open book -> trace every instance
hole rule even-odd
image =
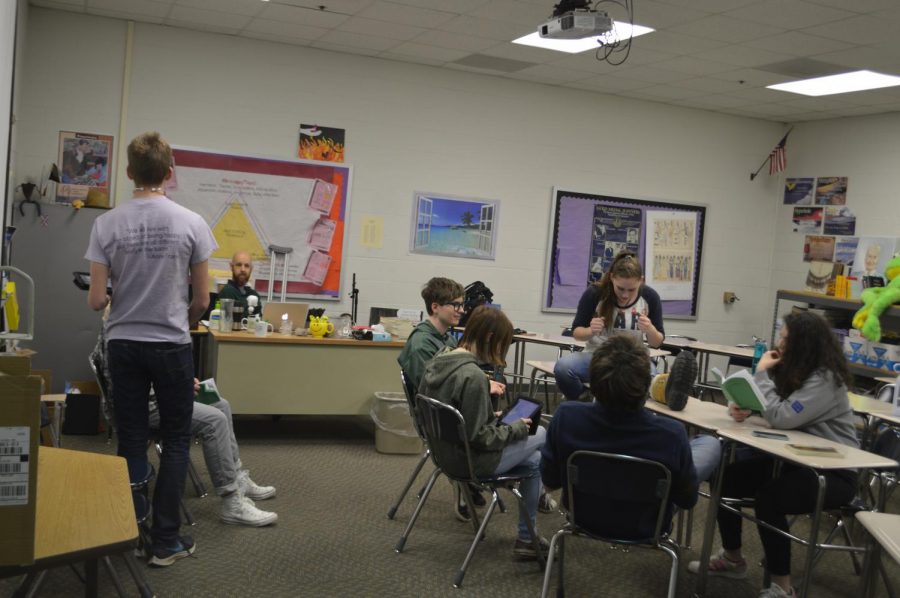
[[[719,383],[722,391],[728,401],[735,403],[743,409],[748,409],[761,413],[769,403],[753,379],[752,375],[746,370],[740,370],[726,378],[718,368],[712,368],[710,371]]]
[[[195,401],[209,405],[218,402],[222,398],[218,391],[214,378],[210,378],[200,382],[200,389],[195,399]]]

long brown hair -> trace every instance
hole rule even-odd
[[[632,279],[643,279],[643,269],[634,252],[622,251],[615,257],[609,269],[596,284],[600,290],[600,301],[597,308],[597,316],[604,318],[607,328],[611,328],[615,304],[615,299],[613,285],[611,279],[612,277]]]
[[[771,368],[770,373],[779,396],[786,398],[792,393],[802,387],[809,376],[822,368],[832,373],[836,387],[847,385],[851,379],[846,359],[836,337],[826,320],[815,314],[804,311],[784,315],[784,325],[787,331],[784,349],[777,364]]]
[[[505,314],[499,309],[486,305],[482,305],[473,310],[466,324],[464,333],[460,343],[461,347],[473,353],[481,361],[498,366],[506,366],[505,356],[512,341],[513,333],[513,325]]]

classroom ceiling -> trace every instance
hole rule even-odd
[[[509,43],[549,19],[555,0],[31,0],[31,5],[219,33],[472,72],[780,122],[796,122],[900,111],[900,87],[820,97],[809,97],[768,89],[764,86],[808,77],[864,69],[900,76],[900,0],[633,0],[635,23],[655,28],[655,32],[635,39],[626,63],[615,66],[596,60],[592,51],[573,55]],[[607,3],[596,6],[618,19],[620,14]]]

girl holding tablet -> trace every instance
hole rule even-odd
[[[479,306],[471,314],[457,349],[446,348],[428,362],[419,390],[423,395],[453,406],[464,416],[476,476],[487,476],[505,472],[515,467],[523,467],[532,471],[535,475],[522,481],[520,488],[527,509],[519,512],[518,534],[513,549],[514,558],[535,560],[536,556],[528,528],[527,518],[537,527],[536,515],[541,492],[540,463],[540,449],[545,441],[546,429],[538,426],[535,434],[529,435],[531,419],[520,419],[509,425],[499,422],[492,406],[488,378],[478,362],[499,366],[505,365],[504,358],[513,338],[513,325],[503,312],[489,306]],[[452,462],[458,462],[460,468],[467,468],[464,452],[458,446],[436,442],[429,447],[435,453]],[[549,547],[546,540],[538,539],[544,551]]]
[[[555,366],[554,373],[557,385],[567,399],[577,399],[586,393],[585,384],[588,380],[588,371],[593,351],[609,337],[615,334],[625,334],[643,340],[652,348],[660,347],[665,337],[663,323],[661,300],[657,292],[645,284],[642,266],[633,252],[622,252],[615,257],[609,269],[598,282],[592,284],[581,297],[572,326],[572,336],[576,339],[587,343],[584,351],[563,356]]]

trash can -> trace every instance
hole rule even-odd
[[[388,454],[421,454],[424,450],[422,442],[416,432],[405,395],[397,392],[376,392],[374,402],[370,412],[371,417],[376,426],[375,433],[375,447],[378,452]]]

